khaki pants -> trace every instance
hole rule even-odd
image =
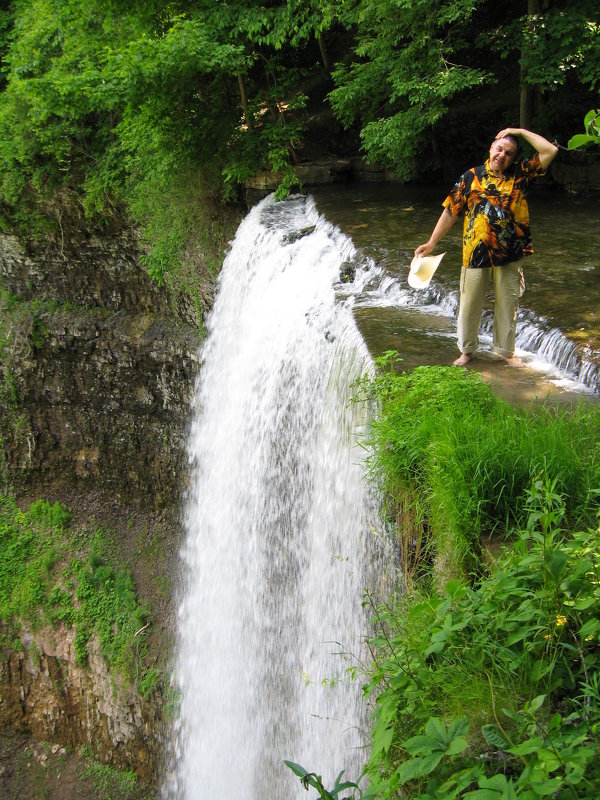
[[[460,301],[457,330],[459,350],[464,353],[474,353],[478,346],[478,331],[489,282],[493,277],[495,300],[492,352],[507,357],[514,355],[516,322],[520,297],[524,288],[522,271],[517,263],[508,263],[497,267],[461,269],[460,288]]]

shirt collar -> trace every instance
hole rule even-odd
[[[503,174],[497,175],[493,172],[491,167],[489,157],[485,163],[484,167],[486,175],[490,179],[500,182],[511,179],[513,176],[513,170],[514,162]]]

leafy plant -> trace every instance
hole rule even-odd
[[[568,142],[568,149],[573,150],[588,144],[600,144],[600,110],[596,109],[588,112],[584,119],[584,125],[585,133],[574,135]]]
[[[422,800],[517,798],[559,797],[584,798],[595,796],[600,786],[599,752],[600,615],[600,528],[565,533],[565,499],[557,490],[557,481],[542,468],[525,494],[527,527],[516,535],[516,541],[502,552],[490,573],[473,586],[458,580],[448,581],[444,594],[422,582],[374,611],[379,633],[370,640],[375,658],[365,695],[376,698],[370,758],[365,769],[369,782],[364,798],[391,798],[403,791]]]
[[[305,768],[295,763],[284,759],[284,763],[299,777],[304,788],[307,790],[311,787],[316,789],[319,797],[323,800],[354,800],[358,791],[358,797],[362,797],[362,792],[357,784],[350,781],[346,781],[342,780],[343,772],[338,775],[331,790],[327,790],[324,786],[320,775],[308,772]],[[341,793],[349,789],[353,791],[344,798],[340,797]]]

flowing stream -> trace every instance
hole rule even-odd
[[[359,442],[364,423],[358,406],[349,402],[355,378],[371,369],[371,358],[355,323],[352,306],[367,273],[359,268],[355,282],[342,283],[340,277],[357,256],[352,241],[318,214],[311,198],[296,197],[279,204],[268,197],[252,210],[241,225],[222,269],[196,390],[189,446],[192,478],[186,512],[187,539],[182,555],[184,573],[178,619],[179,641],[176,679],[181,696],[180,716],[176,724],[175,766],[163,794],[182,800],[278,800],[307,796],[299,781],[282,762],[287,758],[323,775],[329,785],[341,769],[356,780],[364,759],[366,713],[359,680],[351,681],[346,673],[362,654],[367,624],[361,598],[369,583],[379,579],[376,506],[367,489]]]
[[[447,253],[427,290],[410,290],[406,278],[415,247],[428,239],[441,210],[441,203],[450,186],[419,187],[388,184],[348,184],[314,189],[317,209],[349,236],[363,257],[376,266],[369,272],[369,282],[355,306],[356,321],[374,356],[388,349],[398,349],[407,366],[434,363],[449,364],[456,356],[456,324],[462,224],[458,223],[436,250]],[[596,198],[574,198],[564,193],[534,187],[529,196],[535,254],[523,260],[527,286],[520,308],[516,334],[517,354],[522,358],[530,374],[538,374],[542,381],[538,394],[541,398],[550,386],[580,394],[600,395],[600,208]],[[481,352],[485,354],[491,346],[492,313],[490,304],[484,312],[480,342]],[[497,370],[493,380],[504,381],[505,375]],[[478,369],[482,362],[478,357],[472,366]]]

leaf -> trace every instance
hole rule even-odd
[[[596,142],[598,138],[585,134],[577,134],[572,137],[568,140],[567,146],[568,150],[572,150],[582,146],[589,143]]]
[[[575,610],[583,611],[596,606],[600,604],[598,598],[592,597],[586,597],[588,598],[583,598],[575,602],[573,606]]]
[[[451,756],[457,755],[459,754],[469,747],[469,743],[466,738],[460,736],[453,739],[446,751],[446,755]]]
[[[511,778],[508,781],[505,776],[501,775],[495,775],[490,778],[482,777],[479,780],[479,789],[464,795],[464,800],[519,800]]]
[[[467,588],[462,581],[455,579],[447,581],[445,589],[448,595],[454,600],[459,600],[466,596],[468,592]]]
[[[402,763],[397,769],[396,774],[401,784],[417,778],[422,778],[434,770],[442,759],[444,754],[441,750],[437,750],[423,758],[416,758],[410,759]]]
[[[448,735],[454,737],[461,737],[465,735],[468,731],[469,727],[469,723],[466,716],[462,716],[452,721],[448,727]]]
[[[433,749],[444,749],[444,745],[439,743],[437,739],[433,737],[424,735],[417,735],[403,743],[403,747],[412,755],[428,752]]]
[[[446,747],[449,741],[448,733],[444,724],[439,718],[433,717],[428,720],[428,721],[425,727],[426,734],[439,744],[437,745],[442,748]]]
[[[568,561],[568,554],[562,550],[558,550],[551,553],[551,554],[546,560],[546,567],[554,579],[555,583],[559,584],[560,577],[564,571],[566,565]]]
[[[509,742],[496,724],[487,724],[481,727],[482,733],[487,743],[501,750],[505,750],[510,746]]]
[[[284,763],[299,777],[301,778],[305,777],[308,773],[308,771],[300,765],[294,762],[284,759]]]
[[[588,636],[593,636],[597,635],[600,631],[600,620],[596,618],[589,618],[579,630],[578,633],[580,637],[584,638]]]
[[[378,724],[375,728],[372,745],[372,752],[376,754],[388,752],[393,740],[394,734],[394,727],[381,728]]]
[[[546,698],[546,694],[542,694],[537,696],[527,703],[525,707],[525,711],[536,712],[543,704]]]
[[[519,756],[524,755],[522,756],[528,755],[537,751],[543,746],[543,740],[539,737],[534,737],[529,739],[514,747],[509,748],[506,752]]]

